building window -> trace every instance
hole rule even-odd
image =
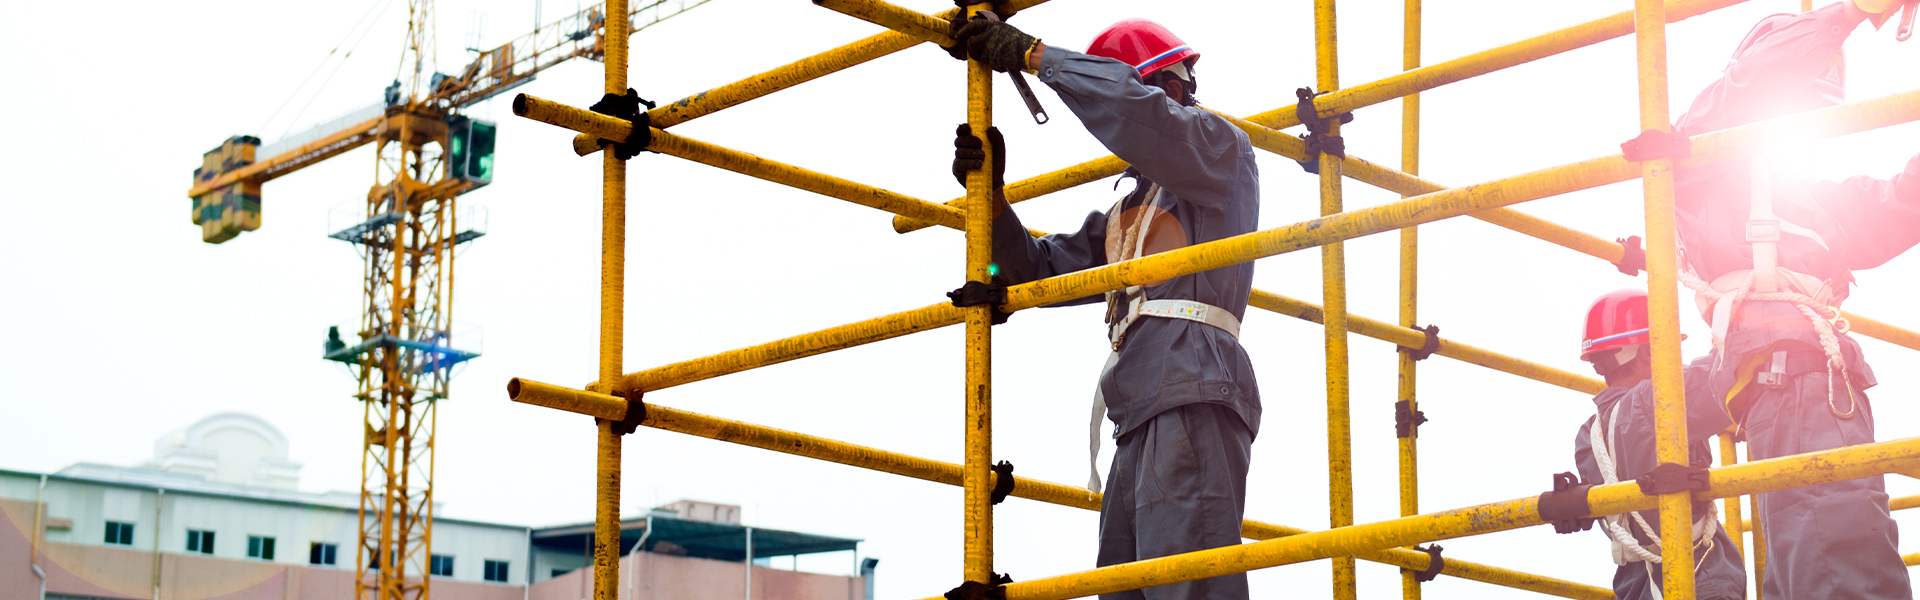
[[[211,531],[193,530],[188,530],[186,548],[188,552],[196,552],[204,554],[214,554],[215,533]]]
[[[504,583],[508,581],[508,572],[509,562],[505,561],[485,560],[483,578],[487,581]]]
[[[258,536],[248,536],[248,557],[271,561],[275,556],[275,538]]]
[[[337,564],[337,545],[330,543],[312,543],[310,549],[310,564],[317,565],[333,565]]]
[[[450,556],[440,555],[430,555],[429,574],[435,576],[442,576],[449,577],[453,576],[454,562],[454,558]]]
[[[104,543],[112,545],[131,545],[134,525],[130,523],[107,521],[105,530]]]

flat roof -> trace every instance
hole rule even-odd
[[[854,550],[862,540],[679,518],[675,515],[656,512],[650,515],[625,519],[621,525],[621,554],[627,553],[644,538],[647,551],[654,552],[665,542],[685,549],[688,556],[738,562],[745,561],[748,529],[752,532],[753,558]],[[593,522],[533,529],[532,540],[535,546],[572,552],[589,550],[593,533]],[[653,531],[648,533],[649,522]]]

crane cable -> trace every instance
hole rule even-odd
[[[297,96],[311,78],[318,73],[355,31],[359,31],[360,35],[341,57],[327,77],[313,92],[301,109],[290,119],[288,127],[281,136],[283,138],[291,132],[298,120],[324,90],[346,61],[371,32],[373,28],[372,24],[377,22],[393,4],[393,0],[376,0],[367,12],[328,54],[323,60],[274,114],[275,117]],[[274,118],[270,117],[262,126],[262,130]]]

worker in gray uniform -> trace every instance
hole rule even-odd
[[[1814,180],[1803,166],[1811,162],[1806,141],[1784,150],[1806,154],[1782,159],[1775,150],[1675,171],[1676,214],[1683,269],[1679,277],[1694,291],[1701,314],[1711,325],[1718,358],[1711,366],[1729,385],[1718,390],[1755,460],[1874,442],[1873,409],[1864,391],[1877,383],[1837,309],[1850,292],[1853,270],[1874,268],[1920,242],[1920,156],[1890,180],[1856,176],[1839,182]],[[1911,599],[1912,593],[1882,477],[1876,476],[1759,494],[1756,521],[1764,528],[1767,548],[1762,593],[1768,600]],[[1741,42],[1722,77],[1707,87],[1675,125],[1686,135],[1697,135],[1845,101],[1844,40],[1865,20],[1881,26],[1902,4],[1896,0],[1848,0],[1810,12],[1764,18]]]
[[[1603,295],[1589,308],[1580,354],[1609,385],[1592,399],[1597,413],[1580,427],[1574,441],[1575,461],[1582,480],[1597,485],[1640,479],[1656,467],[1655,420],[1647,295],[1643,289],[1623,289]],[[1660,512],[1655,509],[1603,517],[1600,528],[1610,539],[1616,569],[1612,587],[1617,600],[1661,600],[1662,586]],[[1692,508],[1695,594],[1699,600],[1743,600],[1746,596],[1746,572],[1740,551],[1717,519],[1713,501],[1695,501]],[[1696,360],[1684,368],[1689,454],[1693,466],[1705,468],[1712,464],[1707,440],[1732,426],[1731,420],[1708,378],[1713,356]]]
[[[1053,90],[1093,135],[1137,174],[1136,189],[1104,212],[1090,212],[1078,231],[1034,238],[998,192],[1006,153],[997,131],[986,132],[993,149],[997,212],[993,227],[995,261],[1008,284],[1036,280],[1255,231],[1259,205],[1257,168],[1248,136],[1221,117],[1194,107],[1194,64],[1200,56],[1159,24],[1137,19],[1114,24],[1098,35],[1086,53],[1048,46],[1004,23],[973,19],[958,28],[956,49],[998,71],[1032,70]],[[1107,293],[1110,355],[1098,382],[1089,451],[1096,454],[1102,407],[1115,425],[1116,448],[1101,509],[1099,566],[1112,565],[1240,543],[1250,452],[1262,412],[1251,362],[1236,336],[1249,297],[1254,266],[1249,262]],[[1243,599],[1249,595],[1244,573],[1104,595],[1104,599]],[[957,142],[955,174],[982,167],[981,141],[963,128]],[[1101,487],[1095,470],[1088,487]],[[1091,296],[1067,304],[1098,302]]]

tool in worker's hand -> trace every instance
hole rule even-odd
[[[1038,125],[1048,123],[1049,118],[1039,101],[1020,72],[1016,70],[1009,73],[1018,92]],[[976,11],[976,15],[994,22],[1002,21],[996,14],[987,10]]]

